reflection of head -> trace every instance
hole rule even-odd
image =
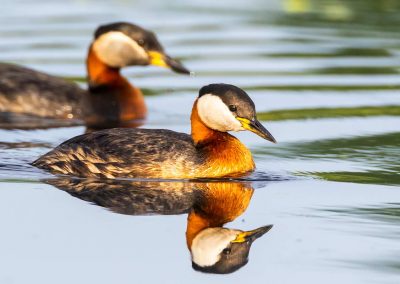
[[[239,269],[248,262],[248,257],[251,245],[255,240],[263,235],[271,229],[273,225],[270,225],[246,232],[219,227],[213,228],[208,228],[201,231],[193,240],[191,248],[192,262],[192,266],[195,270],[208,273],[226,274],[231,273]]]
[[[216,182],[206,184],[207,186],[202,189],[197,196],[196,201],[191,210],[188,217],[188,224],[186,234],[187,245],[191,253],[192,261],[192,267],[196,270],[203,272],[224,274],[233,272],[245,265],[248,261],[249,251],[252,243],[271,229],[272,225],[263,227],[250,231],[245,231],[223,228],[223,225],[234,220],[246,210],[253,194],[253,189],[250,182]]]

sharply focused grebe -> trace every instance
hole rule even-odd
[[[154,65],[171,68],[174,72],[189,74],[188,70],[177,61],[166,55],[163,48],[157,39],[154,33],[132,24],[123,22],[119,22],[101,26],[95,31],[94,39],[89,48],[86,64],[87,64],[88,82],[89,86],[88,91],[83,90],[74,83],[65,80],[23,67],[10,64],[0,63],[0,112],[17,113],[49,118],[66,119],[84,119],[89,126],[98,126],[145,118],[147,112],[142,93],[139,89],[133,86],[120,73],[120,69],[126,66],[147,65]]]
[[[73,138],[63,143],[34,162],[34,166],[56,173],[85,177],[99,177],[114,178],[118,177],[179,179],[186,178],[207,178],[244,175],[254,170],[255,166],[251,153],[238,139],[226,132],[231,131],[249,130],[270,141],[275,142],[274,138],[261,124],[256,117],[255,105],[248,95],[241,89],[235,86],[226,84],[212,84],[202,88],[194,104],[191,116],[191,135],[160,129],[110,129],[82,135]]]
[[[49,183],[67,192],[73,196],[109,209],[114,212],[130,215],[151,215],[158,214],[167,215],[188,213],[186,235],[186,243],[191,255],[192,267],[196,270],[211,273],[230,273],[236,271],[247,263],[252,243],[271,229],[272,225],[264,226],[254,230],[245,231],[223,227],[225,224],[234,220],[245,212],[250,202],[254,191],[251,182],[234,182],[230,181],[214,182],[186,182],[134,181],[123,179],[82,179],[66,177],[48,179]],[[156,244],[151,244],[153,250]]]

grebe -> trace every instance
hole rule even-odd
[[[67,192],[73,196],[99,206],[107,208],[111,211],[121,214],[132,215],[175,215],[188,213],[186,233],[186,243],[191,256],[193,269],[203,272],[212,273],[232,273],[248,263],[249,254],[252,243],[270,230],[272,225],[263,226],[254,230],[245,231],[223,227],[225,224],[234,220],[245,212],[251,200],[254,190],[251,182],[213,181],[202,182],[162,181],[135,181],[123,179],[82,179],[70,177],[49,178],[48,183]]]
[[[190,72],[180,63],[167,55],[153,32],[144,29],[134,24],[123,22],[118,22],[100,26],[95,32],[93,41],[90,45],[86,62],[89,86],[87,91],[82,89],[72,82],[23,67],[11,64],[0,63],[0,112],[16,113],[56,119],[75,119],[84,120],[88,126],[95,127],[110,124],[115,125],[120,122],[146,118],[147,110],[142,93],[139,88],[132,86],[127,79],[120,74],[120,69],[127,66],[146,65],[155,65],[169,68],[178,73],[190,74]]]
[[[53,173],[71,175],[82,177],[97,177],[114,178],[118,177],[135,178],[164,178],[168,179],[213,178],[229,176],[242,176],[254,170],[255,166],[250,150],[234,137],[226,132],[248,130],[272,142],[276,142],[273,136],[262,125],[256,118],[255,105],[246,92],[236,86],[225,84],[211,84],[200,89],[198,97],[194,103],[191,116],[191,135],[162,129],[128,129],[118,128],[99,131],[78,136],[68,140],[33,162],[34,166],[47,170]]]

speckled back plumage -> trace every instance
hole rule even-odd
[[[198,165],[204,164],[205,157],[196,149],[190,136],[186,134],[162,129],[132,129],[116,128],[90,133],[75,137],[63,143],[34,162],[34,166],[57,173],[88,177],[105,177],[109,178],[122,177],[140,178],[153,177],[181,178],[183,173],[190,177],[191,172],[195,171]]]
[[[83,113],[82,101],[88,93],[76,84],[54,76],[49,75],[23,67],[11,64],[0,63],[0,111],[5,112],[10,112],[21,113],[43,117],[62,118],[71,118],[71,114],[76,118],[81,118]]]

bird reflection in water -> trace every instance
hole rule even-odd
[[[247,264],[250,248],[253,242],[271,229],[272,225],[264,226],[254,230],[246,231],[222,227],[227,223],[234,220],[246,210],[252,197],[254,190],[250,182],[215,181],[201,182],[144,181],[110,180],[80,179],[65,177],[47,180],[46,182],[78,198],[109,209],[114,212],[129,215],[167,215],[188,214],[186,236],[187,245],[191,255],[193,269],[202,272],[224,274],[233,272]]]

